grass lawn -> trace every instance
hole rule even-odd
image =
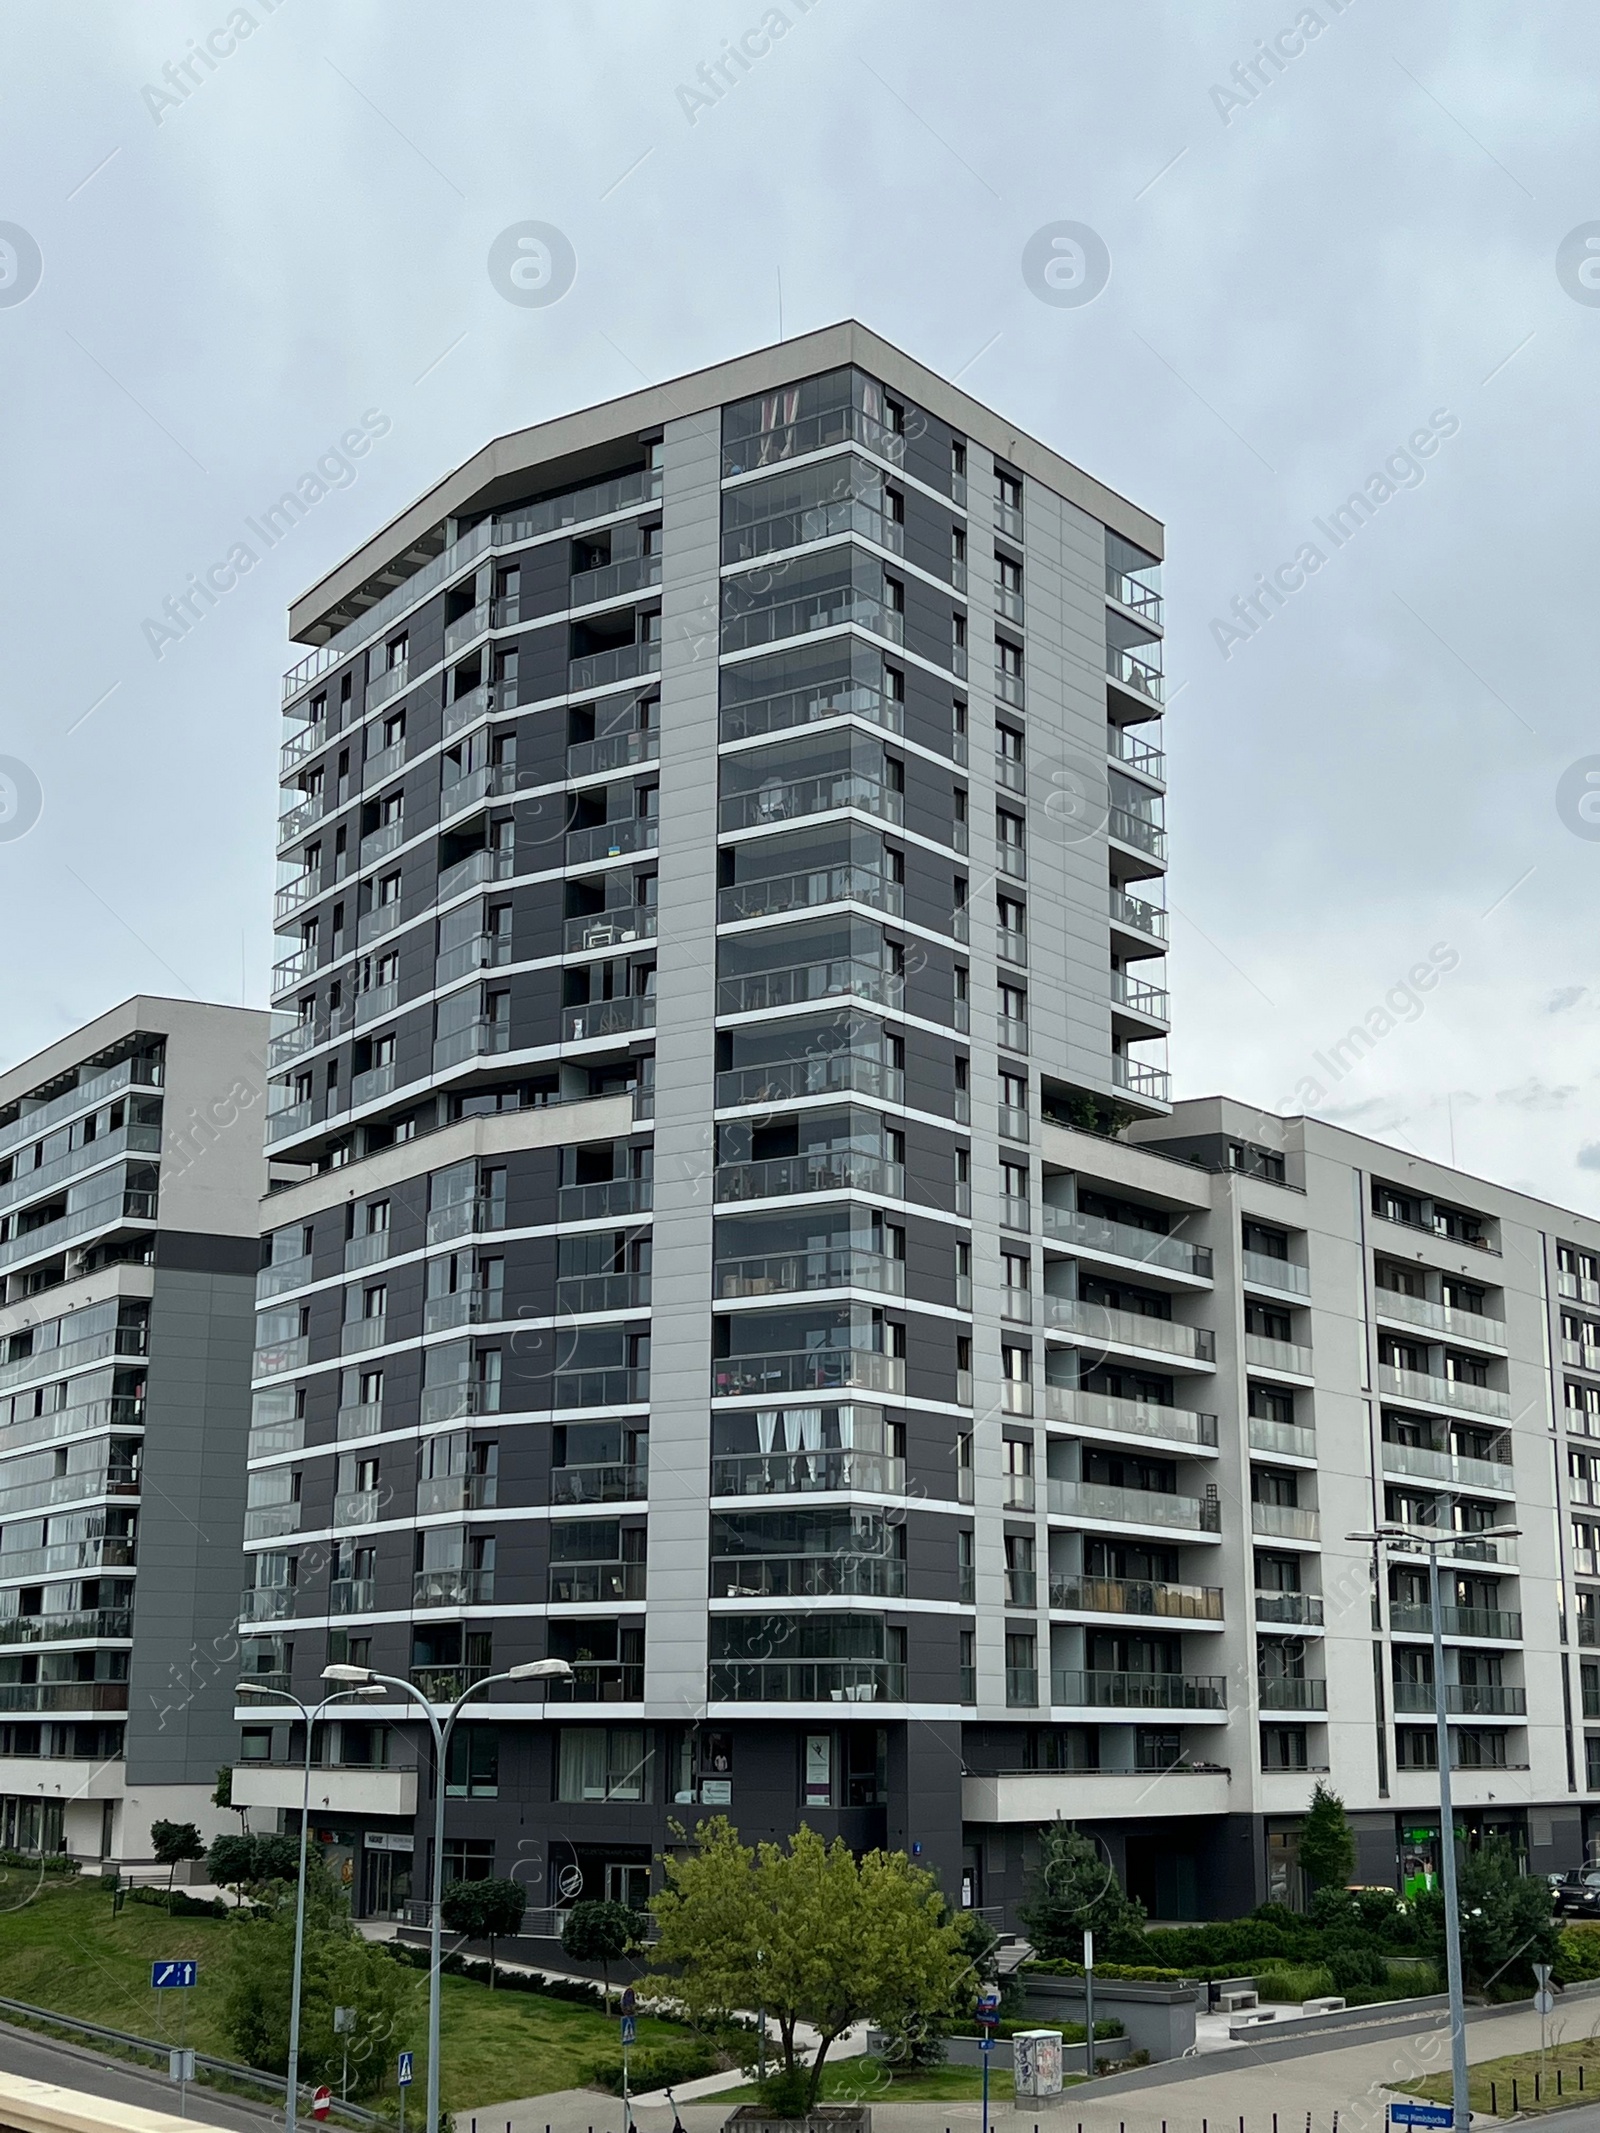
[[[964,2102],[980,2100],[982,2092],[981,2070],[949,2065],[934,2069],[895,2073],[877,2059],[855,2057],[824,2067],[823,2100],[833,2102]],[[1011,2071],[996,2067],[990,2078],[990,2100],[1011,2100],[1013,2091]],[[717,2105],[759,2100],[757,2088],[751,2085],[716,2093]]]
[[[1523,2114],[1563,2108],[1587,2099],[1600,2100],[1600,2039],[1586,2037],[1550,2047],[1545,2055],[1535,2050],[1484,2062],[1469,2067],[1469,2099],[1472,2110],[1489,2112],[1495,2103],[1502,2118],[1512,2115],[1512,2078],[1517,2084],[1516,2108]],[[1451,2081],[1447,2072],[1418,2083],[1396,2084],[1407,2093],[1429,2101],[1448,2103],[1451,2099]],[[1540,2095],[1535,2099],[1535,2077],[1539,2077]],[[1580,2068],[1584,2087],[1579,2087]]]
[[[0,1990],[3,1996],[155,2040],[177,2042],[187,2021],[186,2042],[202,2051],[230,2059],[237,2055],[220,2022],[226,1921],[201,1918],[175,1919],[153,1906],[129,1902],[114,1916],[110,1891],[92,1877],[43,1885],[32,1870],[0,1869]],[[617,2048],[618,2024],[586,2005],[521,1992],[499,1991],[448,1974],[442,1981],[443,2102],[452,2110],[470,2109],[583,2084],[588,2061]],[[190,1993],[150,1989],[150,1961],[161,1958],[195,1958],[199,1981]],[[677,2026],[641,2015],[637,2030],[640,2047],[684,2034]],[[425,2076],[425,1977],[418,1972],[417,2097]]]

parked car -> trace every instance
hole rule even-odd
[[[1553,1908],[1560,1916],[1600,1918],[1600,1869],[1591,1868],[1547,1876],[1552,1890]]]

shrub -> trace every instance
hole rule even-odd
[[[1096,1975],[1110,1980],[1156,1983],[1175,1983],[1184,1981],[1194,1974],[1189,1971],[1152,1965],[1133,1965],[1118,1963],[1096,1963]],[[1080,1978],[1084,1973],[1082,1964],[1065,1958],[1033,1960],[1021,1966],[1021,1974],[1038,1973]]]
[[[225,1918],[230,1915],[229,1906],[218,1899],[195,1899],[180,1890],[169,1890],[137,1885],[126,1891],[130,1901],[162,1909],[174,1918]]]
[[[1335,1989],[1327,1966],[1307,1965],[1303,1966],[1286,1966],[1281,1969],[1258,1971],[1256,1975],[1257,1989],[1262,2002],[1301,2003],[1307,1999],[1328,1995]]]
[[[1335,1992],[1347,1994],[1354,1989],[1386,1987],[1390,1983],[1387,1962],[1378,1950],[1354,1944],[1345,1944],[1330,1948],[1326,1966],[1332,1978]]]
[[[1564,1927],[1561,1932],[1559,1948],[1554,1964],[1555,1980],[1562,1985],[1600,1977],[1600,1925],[1577,1924]]]
[[[629,2049],[629,2087],[635,2094],[700,2078],[716,2070],[716,2054],[708,2041],[696,2035],[653,2040],[650,2045]],[[597,2055],[587,2069],[587,2080],[615,2095],[622,2095],[622,2060],[620,2048]]]
[[[775,2117],[802,2118],[808,2113],[811,2097],[811,2079],[806,2069],[799,2066],[782,2066],[759,2087],[762,2106]]]

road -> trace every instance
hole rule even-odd
[[[77,2046],[61,2042],[0,2022],[0,2071],[24,2078],[50,2082],[116,2101],[177,2115],[178,2089],[156,2070],[109,2058]],[[226,2133],[260,2133],[283,2120],[280,2112],[197,2085],[190,2085],[187,2116],[198,2124],[226,2129]]]

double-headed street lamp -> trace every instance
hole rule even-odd
[[[298,2076],[309,1819],[309,1803],[315,1721],[332,1705],[358,1697],[369,1697],[383,1691],[357,1685],[338,1688],[310,1707],[288,1690],[276,1686],[242,1682],[236,1686],[236,1696],[272,1696],[293,1705],[301,1713],[305,1728],[301,1832],[297,1892],[285,2109],[285,2133],[297,2133],[298,2105]]]
[[[574,1671],[565,1659],[547,1659],[520,1665],[471,1683],[445,1708],[442,1720],[433,1702],[409,1679],[384,1675],[354,1664],[333,1663],[323,1669],[322,1679],[347,1685],[360,1695],[394,1688],[420,1707],[433,1733],[435,1749],[434,1787],[435,1800],[430,1912],[430,1951],[427,2068],[427,2133],[439,2133],[440,2093],[440,2024],[443,1860],[448,1747],[457,1718],[468,1699],[499,1683],[533,1680],[571,1680]],[[304,1843],[302,1839],[302,1887],[304,1876]]]
[[[1442,1548],[1457,1553],[1465,1543],[1517,1538],[1520,1528],[1492,1526],[1472,1535],[1442,1534],[1436,1529],[1386,1522],[1372,1531],[1347,1534],[1347,1540],[1411,1552],[1426,1548],[1429,1562],[1429,1586],[1433,1657],[1433,1681],[1439,1782],[1441,1874],[1447,1965],[1451,2052],[1453,2133],[1469,2133],[1470,2121],[1451,1777],[1438,1554]]]

